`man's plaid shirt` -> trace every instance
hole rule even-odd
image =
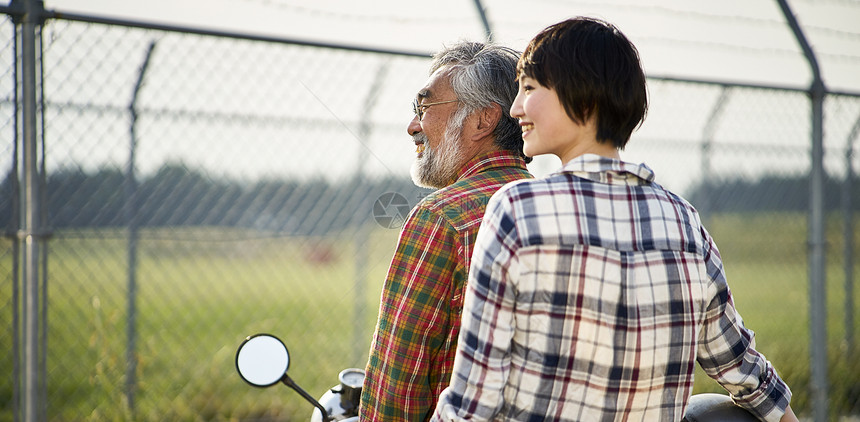
[[[695,362],[727,389],[735,401],[763,420],[779,420],[792,395],[766,358],[754,349],[753,332],[745,328],[734,306],[717,247],[690,204],[653,182],[654,174],[648,167],[586,154],[567,163],[560,172],[543,179],[516,182],[500,190],[489,202],[476,242],[463,311],[461,335],[450,388],[440,398],[436,416],[440,420],[569,421],[680,421],[692,390]]]
[[[495,152],[475,158],[463,167],[456,182],[427,196],[412,209],[404,225],[382,292],[378,321],[370,351],[360,409],[361,420],[420,421],[428,419],[442,390],[448,385],[459,331],[464,289],[475,238],[489,198],[502,186],[509,182],[530,177],[523,159],[509,152]]]

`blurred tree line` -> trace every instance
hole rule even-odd
[[[738,179],[696,184],[690,191],[686,198],[701,211],[707,210],[709,213],[791,211],[807,212],[809,204],[809,180],[803,176],[794,177],[774,176],[770,175],[754,180]],[[825,181],[824,201],[826,210],[831,211],[841,209],[844,180],[827,177]],[[860,202],[860,187],[855,183],[851,188],[853,204]],[[852,209],[857,209],[855,204]]]
[[[392,178],[357,180],[333,183],[318,179],[304,181],[288,180],[264,180],[250,183],[210,178],[204,172],[187,168],[181,164],[167,164],[150,177],[142,178],[133,186],[126,181],[125,173],[117,169],[105,168],[91,174],[78,169],[65,169],[48,174],[46,190],[48,221],[51,229],[79,227],[122,227],[134,218],[138,227],[195,226],[240,227],[299,235],[318,235],[336,231],[373,220],[374,202],[386,192],[397,192],[412,206],[430,191],[417,187],[407,178]],[[15,193],[13,180],[7,175],[0,186],[3,193],[0,202],[0,219],[7,227],[11,227]]]
[[[181,164],[168,164],[152,175],[137,182],[135,186],[129,185],[122,170],[105,168],[91,174],[78,169],[66,169],[51,173],[48,178],[46,192],[49,220],[51,229],[78,227],[118,227],[126,225],[134,217],[139,227],[192,226],[216,226],[239,227],[301,235],[324,234],[374,220],[374,202],[386,193],[396,192],[412,207],[430,190],[416,187],[407,177],[355,180],[333,183],[318,178],[306,181],[288,180],[268,180],[249,183],[211,178],[201,171],[190,169]],[[696,185],[687,196],[691,203],[710,214],[726,212],[806,211],[808,204],[808,181],[803,177],[792,178],[769,176],[756,180],[733,180]],[[0,219],[7,227],[11,227],[15,193],[13,180],[7,175],[0,186],[3,193],[0,199]],[[828,179],[826,183],[825,202],[827,210],[836,210],[841,206],[842,184],[840,180]],[[853,186],[853,197],[860,197],[858,186]]]

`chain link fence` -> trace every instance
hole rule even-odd
[[[307,420],[313,408],[287,388],[253,389],[239,379],[234,367],[235,349],[246,335],[267,332],[284,339],[291,353],[290,377],[316,397],[334,384],[341,368],[364,365],[375,320],[381,286],[404,216],[427,191],[414,187],[408,177],[413,151],[405,126],[412,117],[409,101],[427,77],[428,57],[53,19],[41,26],[41,154],[44,225],[51,230],[43,245],[44,340],[44,421]],[[700,209],[722,252],[737,304],[759,345],[794,390],[793,408],[803,416],[811,413],[809,290],[807,256],[810,148],[810,102],[806,92],[650,78],[650,113],[623,156],[654,167],[659,182],[685,196]],[[825,138],[829,384],[830,413],[834,418],[860,416],[860,363],[855,338],[860,331],[854,307],[860,297],[853,285],[860,231],[853,227],[859,190],[854,180],[860,97],[830,94],[825,101]],[[22,214],[19,123],[15,25],[9,17],[0,24],[0,130],[7,141],[0,150],[2,177],[0,211],[7,235],[0,243],[0,344],[9,345],[0,350],[0,422],[21,417],[21,248],[16,236]],[[537,176],[551,172],[559,163],[538,158],[530,167]],[[700,373],[695,392],[720,391]]]

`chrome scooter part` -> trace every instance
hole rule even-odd
[[[365,374],[363,370],[355,368],[350,368],[342,371],[339,375],[340,384],[334,387],[321,396],[319,400],[320,404],[325,408],[329,415],[332,415],[332,420],[347,422],[358,422],[358,408],[360,401],[361,391]],[[311,422],[323,422],[322,416],[318,409],[312,413]]]

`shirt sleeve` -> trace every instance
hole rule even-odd
[[[703,328],[700,333],[697,357],[699,364],[708,375],[722,385],[730,394],[735,403],[747,409],[762,421],[778,421],[785,412],[790,402],[791,392],[769,361],[755,349],[754,332],[746,328],[740,315],[735,307],[716,246],[710,236],[705,233],[708,249],[705,257],[709,273],[713,281],[712,299],[706,311]]]
[[[465,281],[465,270],[457,256],[460,246],[456,231],[444,218],[419,204],[410,215],[405,223],[383,288],[378,320],[370,352],[360,408],[361,421],[422,421],[429,418],[443,384],[438,378],[442,359],[438,354],[441,347],[448,340],[450,329],[451,296],[458,273],[460,287]]]
[[[504,403],[503,392],[508,379],[511,358],[510,347],[514,331],[514,308],[515,290],[510,275],[515,262],[516,232],[510,210],[510,201],[498,194],[491,199],[476,240],[463,308],[460,333],[450,386],[442,393],[432,420],[437,421],[457,421],[466,420],[477,421],[490,420],[501,410]]]

